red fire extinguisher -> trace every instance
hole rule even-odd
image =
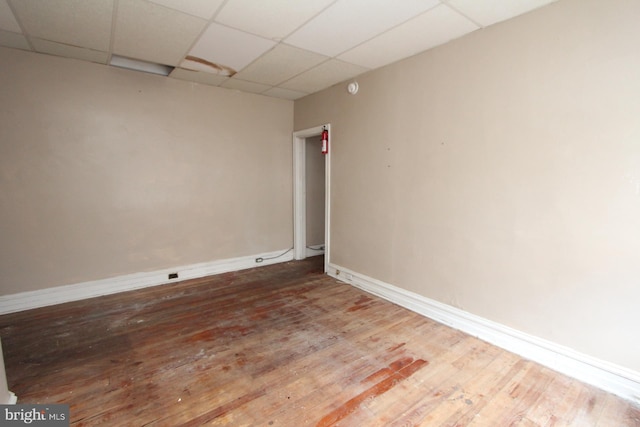
[[[322,144],[322,154],[328,154],[329,148],[329,135],[328,130],[324,126],[321,134]]]

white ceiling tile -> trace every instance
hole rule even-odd
[[[237,71],[243,68],[275,45],[275,42],[250,34],[214,23],[212,22],[189,53],[189,56],[193,56],[223,67],[227,67]]]
[[[274,40],[281,40],[336,0],[306,0],[302,1],[280,0],[259,1],[253,0],[229,0],[216,17],[215,21],[229,26]]]
[[[191,81],[214,86],[218,86],[226,81],[228,77],[217,75],[199,71],[195,71],[185,70],[180,68],[176,68],[170,73],[169,77],[170,77],[182,80]]]
[[[480,28],[468,19],[444,5],[440,5],[405,23],[339,56],[341,60],[371,68],[376,68],[416,54],[471,32]]]
[[[72,58],[99,63],[106,64],[109,56],[107,52],[100,51],[82,48],[35,38],[32,38],[31,41],[36,51],[39,52],[63,57]]]
[[[473,20],[483,26],[488,26],[493,24],[516,16],[556,1],[557,0],[484,0],[480,1],[476,0],[450,0],[448,3]]]
[[[7,0],[0,0],[0,30],[4,30],[13,32],[17,33],[21,33],[22,31],[11,10],[8,5]]]
[[[28,42],[27,41],[26,37],[21,34],[3,30],[0,30],[0,46],[20,49],[25,50],[31,50]]]
[[[182,59],[187,51],[202,31],[206,24],[205,20],[160,6],[143,0],[120,0],[118,10],[113,52],[118,55],[168,65],[177,65]]]
[[[249,81],[261,83],[273,86],[293,77],[329,59],[328,57],[298,48],[280,44],[262,56],[238,73],[235,77]]]
[[[155,3],[161,5],[209,20],[217,10],[223,2],[223,0],[149,0]]]
[[[270,88],[270,86],[262,84],[241,80],[234,77],[227,80],[221,87],[238,90],[246,92],[257,93],[259,94]]]
[[[309,94],[308,93],[291,90],[277,87],[268,90],[263,93],[263,95],[279,98],[285,99],[294,100],[301,98]]]
[[[369,69],[337,60],[333,59],[321,64],[303,73],[280,85],[281,87],[301,92],[312,93],[323,89],[368,71]]]
[[[413,55],[464,35],[478,28],[518,15],[558,0],[0,0],[0,45],[96,62],[105,63],[110,54],[177,67],[170,76],[174,78],[287,99],[295,99],[350,79],[364,72]]]
[[[113,0],[22,0],[11,2],[18,18],[29,36],[97,50],[107,51],[109,47],[113,9]]]
[[[287,43],[332,57],[352,48],[384,31],[393,27],[439,4],[439,0],[339,0],[303,27],[285,39]]]

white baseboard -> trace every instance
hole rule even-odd
[[[640,373],[581,353],[549,341],[536,337],[428,298],[352,271],[334,264],[329,264],[327,273],[333,277],[446,325],[471,335],[566,375],[595,386],[638,404],[640,400]]]
[[[149,272],[138,273],[68,285],[8,295],[0,296],[0,315],[41,307],[89,298],[165,284],[190,279],[268,265],[293,260],[293,251],[286,252],[282,250],[254,255],[207,262]],[[178,273],[178,279],[168,279],[169,273]],[[262,258],[260,262],[255,261]]]
[[[5,404],[9,404],[12,405],[17,403],[17,397],[14,393],[9,391],[9,396],[7,402],[3,403]]]
[[[306,257],[310,257],[322,255],[325,253],[324,247],[326,246],[323,244],[320,244],[316,245],[311,245],[307,247],[306,248]]]
[[[5,369],[3,352],[1,342],[0,343],[0,404],[15,404],[17,401],[17,397],[12,391],[8,390],[8,386],[6,378],[6,373]]]

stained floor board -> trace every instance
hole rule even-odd
[[[550,370],[323,275],[321,256],[307,259],[0,316],[0,326],[9,386],[22,403],[69,403],[72,426],[188,426],[211,425],[250,426],[571,426],[640,426],[640,409],[628,402]]]

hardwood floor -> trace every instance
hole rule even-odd
[[[69,403],[72,425],[157,426],[193,425],[278,426],[640,426],[640,409],[626,401],[572,379],[322,275],[322,256],[304,260],[0,316],[0,325],[9,385],[21,403]]]

